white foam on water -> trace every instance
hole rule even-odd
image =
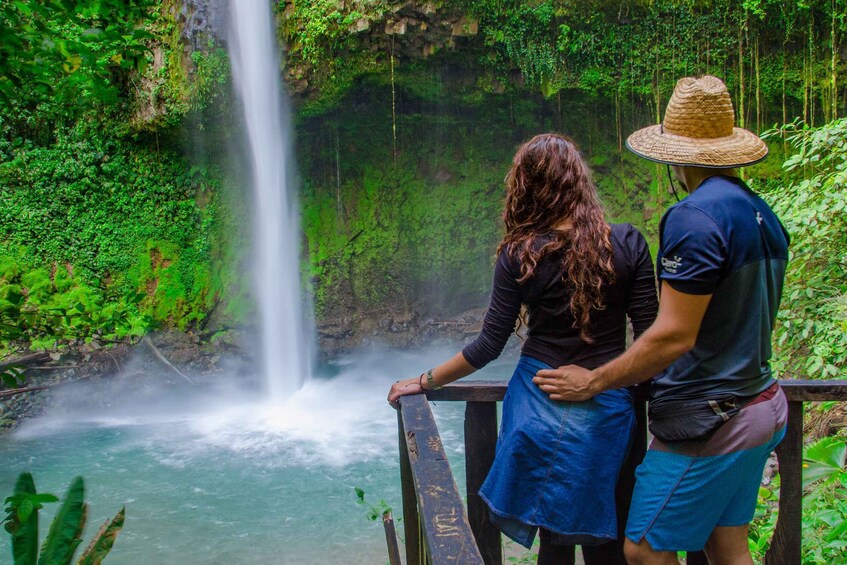
[[[27,421],[14,434],[15,438],[26,440],[95,428],[108,428],[118,437],[112,450],[143,448],[162,465],[179,468],[210,459],[241,459],[247,464],[260,467],[340,467],[368,461],[396,459],[397,453],[397,416],[386,400],[390,384],[450,356],[451,350],[428,349],[418,352],[379,351],[342,358],[336,365],[338,374],[330,378],[314,378],[284,400],[272,400],[260,392],[251,394],[240,390],[233,380],[222,379],[218,386],[201,390],[189,387],[178,389],[163,388],[142,398],[131,394],[125,397],[112,391],[108,407],[92,408],[89,404],[52,407],[49,415]],[[80,383],[67,387],[63,394],[75,400],[92,397],[93,387]]]
[[[396,415],[384,399],[389,385],[380,380],[363,381],[360,375],[344,374],[330,380],[311,380],[284,402],[235,404],[197,416],[189,423],[196,445],[229,451],[256,464],[312,467],[318,465],[342,466],[392,455],[396,449]]]

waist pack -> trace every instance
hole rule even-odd
[[[711,435],[722,425],[738,413],[750,401],[756,397],[742,397],[727,393],[715,395],[709,399],[684,400],[664,398],[653,400],[648,403],[649,430],[657,438],[665,442],[704,439]]]

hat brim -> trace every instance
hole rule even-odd
[[[627,138],[626,145],[629,150],[638,155],[654,162],[671,165],[694,166],[709,168],[731,168],[752,165],[764,159],[768,153],[768,148],[764,141],[751,131],[741,128],[733,128],[733,135],[716,138],[693,138],[673,134],[663,131],[662,125],[653,125],[636,131]]]

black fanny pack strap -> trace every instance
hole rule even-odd
[[[721,418],[724,423],[730,419],[730,415],[723,410],[718,402],[713,400],[709,400],[708,403],[709,405],[715,413],[717,415]]]

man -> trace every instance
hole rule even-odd
[[[662,124],[637,131],[626,140],[629,149],[643,157],[669,166],[690,195],[667,211],[661,222],[658,273],[661,285],[659,314],[653,325],[620,357],[592,371],[572,365],[538,372],[534,382],[554,400],[582,401],[606,390],[651,380],[650,429],[656,437],[637,473],[637,481],[627,524],[626,556],[631,564],[677,564],[676,551],[705,550],[712,564],[752,564],[747,541],[748,524],[753,519],[759,484],[767,457],[784,435],[787,410],[785,398],[771,374],[768,362],[771,355],[770,338],[779,304],[788,252],[788,236],[770,207],[739,179],[735,168],[755,163],[767,155],[767,146],[752,132],[734,127],[734,111],[725,84],[713,76],[680,79],[669,102]]]

